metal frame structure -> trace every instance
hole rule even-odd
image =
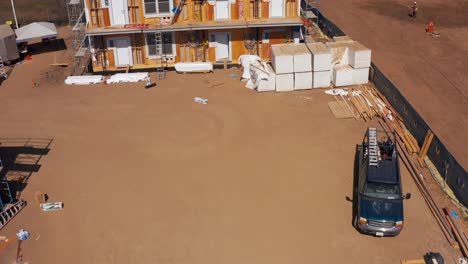
[[[66,3],[67,9],[67,11],[69,23],[71,25],[75,25],[80,18],[81,15],[84,9],[84,6],[82,0],[64,0],[68,2]]]

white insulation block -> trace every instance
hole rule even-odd
[[[257,88],[257,91],[260,92],[275,91],[276,89],[276,75],[270,64],[267,64],[266,66],[266,70],[269,74],[268,76],[268,80],[261,80]]]
[[[294,73],[294,62],[293,55],[285,48],[283,47],[287,44],[274,44],[276,45],[271,45],[271,56],[272,66],[275,71],[276,74]]]
[[[289,44],[289,48],[291,53],[295,54],[293,56],[294,68],[294,72],[308,72],[312,71],[312,56],[309,50],[306,46],[305,44]]]
[[[327,46],[331,54],[331,63],[334,65],[344,65],[348,64],[349,59],[348,56],[348,48],[350,43],[348,42],[327,42],[326,46]]]
[[[313,88],[326,88],[330,87],[331,76],[331,72],[330,70],[328,71],[323,71],[313,72]]]
[[[369,68],[360,68],[358,69],[354,69],[352,70],[352,74],[353,84],[364,84],[368,83],[369,77]]]
[[[287,74],[276,74],[276,91],[278,92],[289,91],[293,91],[294,89],[294,75],[293,73],[289,73]]]
[[[371,50],[362,45],[361,43],[357,42],[353,42],[351,43],[347,43],[349,44],[348,51],[348,60],[350,65],[354,68],[369,68],[371,64]]]
[[[342,65],[338,66],[335,66],[333,69],[332,81],[333,83],[336,87],[352,85],[353,83],[353,68],[348,65]]]
[[[294,90],[298,90],[311,89],[312,87],[312,72],[309,71],[309,72],[294,73]]]
[[[315,71],[329,71],[331,68],[331,54],[329,50],[326,45],[320,42],[315,42],[317,43],[307,43],[306,45],[312,55],[311,57],[312,59],[312,70]]]

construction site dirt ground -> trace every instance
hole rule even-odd
[[[82,86],[64,86],[63,80],[43,81],[35,88],[32,84],[56,57],[52,52],[38,55],[18,66],[0,89],[0,117],[2,142],[8,142],[8,138],[53,139],[49,153],[41,158],[39,171],[33,173],[21,195],[29,204],[0,234],[11,238],[21,227],[31,232],[31,237],[23,243],[23,260],[29,263],[159,263],[167,264],[250,263],[398,263],[402,259],[417,259],[429,251],[441,252],[448,261],[454,260],[460,253],[449,246],[408,173],[402,164],[403,189],[414,196],[405,202],[405,228],[399,236],[392,238],[378,238],[359,234],[352,226],[352,204],[345,197],[352,197],[355,145],[361,142],[367,127],[377,123],[334,118],[326,104],[334,99],[321,90],[281,93],[257,93],[247,89],[237,80],[229,77],[230,72],[239,74],[237,69],[206,74],[181,75],[171,72],[155,87],[145,91],[144,83]],[[64,210],[43,213],[33,197],[36,191],[47,193],[50,200],[64,202]],[[16,253],[16,244],[12,244],[0,254],[0,263],[13,263]],[[195,104],[194,96],[210,99],[208,105]]]
[[[413,1],[392,0],[383,2],[376,0],[337,0],[320,2],[320,11],[352,38],[361,42],[372,50],[372,60],[397,87],[419,113],[464,169],[468,168],[468,119],[468,80],[466,72],[468,61],[468,15],[468,2],[464,0],[430,0],[418,1],[419,10],[416,20],[408,16]],[[431,20],[435,23],[435,31],[440,32],[440,37],[435,39],[426,34],[425,30]]]

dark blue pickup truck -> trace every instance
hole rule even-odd
[[[358,230],[363,233],[378,236],[395,236],[399,234],[403,227],[404,222],[403,205],[403,199],[409,199],[411,194],[402,195],[401,182],[398,151],[395,142],[395,134],[378,131],[374,128],[368,128],[359,152],[357,183],[355,187],[355,198],[357,198],[357,207],[353,223]]]

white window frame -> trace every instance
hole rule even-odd
[[[165,54],[166,57],[176,57],[177,53],[176,49],[175,36],[175,32],[164,32],[161,34],[165,34],[169,33],[171,34],[172,42],[172,54]],[[156,55],[150,55],[149,53],[149,49],[146,36],[148,34],[157,34],[154,32],[146,32],[144,33],[145,39],[145,44],[146,54],[146,58],[151,59],[158,59],[162,56]]]
[[[144,17],[147,18],[164,17],[170,16],[172,14],[173,4],[173,0],[169,0],[169,12],[163,13],[159,13],[158,10],[159,9],[158,2],[160,0],[154,0],[155,2],[157,13],[147,14],[146,11],[146,5],[144,1],[145,0],[142,0],[143,7],[144,13]]]

